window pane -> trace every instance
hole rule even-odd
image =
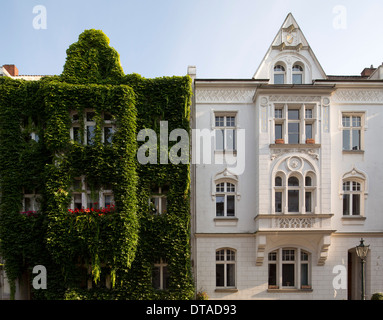
[[[281,119],[282,117],[282,109],[275,109],[275,118],[277,118]]]
[[[216,252],[216,261],[224,261],[225,251],[226,250],[220,250]]]
[[[313,111],[312,109],[306,109],[305,112],[305,118],[310,119],[312,119]]]
[[[350,215],[350,195],[348,194],[344,194],[343,197],[343,215]]]
[[[306,212],[312,212],[312,206],[311,201],[312,203],[312,197],[311,192],[306,192],[305,195],[305,206]]]
[[[80,128],[78,127],[73,127],[73,140],[77,142],[81,143],[81,141]]]
[[[306,131],[306,139],[312,139],[312,126],[311,124],[307,124],[305,127]]]
[[[235,251],[231,250],[227,250],[227,256],[226,260],[229,261],[235,261]]]
[[[227,192],[235,192],[235,185],[231,183],[227,183]]]
[[[150,207],[152,211],[153,214],[159,214],[159,199],[161,198],[157,197],[152,197],[150,200]]]
[[[305,186],[312,186],[312,181],[311,177],[307,176],[305,179]]]
[[[163,284],[162,289],[166,290],[167,289],[169,288],[169,283],[170,277],[169,273],[168,268],[167,266],[163,266],[162,268],[163,272]]]
[[[224,216],[224,206],[225,196],[219,195],[217,196],[216,197],[216,216]]]
[[[308,282],[308,264],[306,263],[302,264],[301,265],[301,285],[306,285],[310,284]]]
[[[288,193],[288,211],[291,212],[299,212],[299,190],[289,190]]]
[[[232,150],[236,150],[235,135],[236,131],[233,129],[226,129],[226,137],[227,141],[226,145],[226,149],[232,151]]]
[[[360,140],[360,130],[352,130],[352,150],[359,150],[361,149]]]
[[[226,126],[229,127],[235,127],[235,117],[233,116],[227,116],[226,119]]]
[[[282,186],[282,178],[280,177],[276,177],[275,180],[275,186]]]
[[[293,79],[292,77],[293,83],[294,84],[302,84],[302,74],[293,74]]]
[[[224,125],[224,116],[216,116],[215,119],[215,126],[219,127],[223,127]]]
[[[167,209],[167,197],[164,197],[164,196],[160,198],[161,204],[161,212],[160,212],[161,214],[166,213]]]
[[[298,178],[294,177],[290,177],[288,180],[288,186],[299,186],[299,182]]]
[[[361,125],[361,117],[353,116],[352,119],[352,126],[355,127],[360,127]]]
[[[350,181],[346,181],[348,182],[344,182],[343,185],[343,191],[350,191],[351,189],[351,185]]]
[[[293,287],[294,285],[295,278],[294,275],[294,264],[283,264],[282,267],[282,286],[287,287]]]
[[[295,259],[295,250],[291,249],[284,249],[286,250],[282,250],[282,260],[285,261],[294,261]]]
[[[155,289],[161,289],[160,284],[160,267],[156,267],[155,265],[152,270],[152,284]]]
[[[343,150],[351,150],[350,141],[350,130],[343,130]]]
[[[350,117],[346,116],[343,116],[342,119],[342,123],[343,127],[350,127]]]
[[[107,144],[112,144],[112,136],[113,138],[114,129],[111,127],[104,127],[104,143]]]
[[[219,287],[223,287],[224,285],[224,264],[216,264],[216,286]]]
[[[274,74],[274,84],[284,84],[284,74]]]
[[[224,189],[224,185],[226,184],[222,183],[220,183],[216,185],[216,192],[223,192],[225,191]]]
[[[275,212],[282,212],[282,192],[275,192]]]
[[[82,198],[81,194],[75,194],[73,195],[74,199],[74,208],[77,209],[81,209],[82,207]]]
[[[268,255],[268,260],[271,261],[276,261],[277,259],[277,251],[272,251],[274,252],[270,252]]]
[[[291,144],[298,144],[299,142],[299,123],[289,123],[288,126],[288,142]]]
[[[24,211],[31,211],[32,209],[31,198],[25,197],[24,200]]]
[[[268,285],[276,285],[277,283],[277,278],[276,265],[275,263],[273,264],[269,264],[268,273]]]
[[[230,287],[234,287],[235,285],[235,264],[228,264],[226,265],[227,269],[227,286]]]
[[[299,120],[299,110],[297,109],[289,109],[288,112],[288,119],[291,120]]]
[[[86,120],[89,121],[94,121],[94,119],[95,113],[93,112],[87,112],[86,115]]]
[[[224,150],[224,130],[218,129],[215,130],[216,149],[217,150]]]
[[[88,145],[92,145],[94,143],[95,131],[95,126],[87,126],[87,143]]]
[[[105,207],[113,205],[112,204],[112,200],[113,202],[112,197],[113,199],[112,195],[105,195],[104,198],[104,205]]]
[[[235,216],[235,196],[233,195],[227,195],[227,216]]]
[[[282,124],[276,124],[275,127],[275,139],[283,139],[282,136]]]
[[[358,194],[353,194],[352,197],[352,211],[353,215],[360,215],[360,195]]]

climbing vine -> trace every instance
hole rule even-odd
[[[5,259],[5,268],[14,297],[16,279],[33,277],[31,271],[34,265],[45,265],[48,277],[46,290],[32,290],[32,299],[187,299],[194,297],[190,258],[189,164],[143,165],[137,162],[137,133],[142,128],[152,128],[159,133],[159,121],[169,121],[169,131],[179,127],[189,132],[189,115],[191,92],[191,81],[189,77],[170,77],[146,79],[136,74],[124,75],[120,65],[118,53],[109,46],[109,39],[100,31],[87,29],[67,51],[67,58],[62,75],[44,78],[33,82],[4,78],[0,79],[0,186],[2,195],[0,205],[0,255]],[[85,176],[87,187],[95,194],[109,185],[113,192],[115,205],[101,208],[70,209],[73,197],[75,179]],[[166,290],[156,290],[152,284],[153,263],[161,259],[167,261],[170,275],[169,286]],[[152,189],[167,185],[167,211],[161,215],[153,215],[149,202]],[[91,110],[95,124],[92,143],[86,143],[86,115]],[[105,143],[103,130],[106,113],[115,128],[111,143]],[[28,212],[24,211],[26,192],[35,195],[36,208]],[[73,138],[73,114],[78,122],[80,140]],[[91,290],[84,282],[84,269],[86,281],[93,283]],[[103,284],[108,277],[111,284],[107,289]]]

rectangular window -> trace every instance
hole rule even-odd
[[[343,197],[343,215],[350,215],[350,194],[344,194]]]
[[[308,264],[306,263],[302,264],[301,265],[301,286],[305,286],[309,285],[308,268]]]
[[[271,264],[269,264],[268,271],[268,284],[269,286],[273,286],[277,285],[277,267],[275,263]]]
[[[216,151],[222,151],[226,150],[229,151],[236,151],[236,116],[230,115],[220,115],[215,117],[215,141]]]
[[[275,139],[283,139],[283,133],[282,124],[275,124]]]
[[[227,286],[230,287],[234,287],[235,285],[235,264],[227,264]]]
[[[274,84],[284,84],[284,74],[274,74]]]
[[[95,132],[95,126],[88,126],[86,127],[87,135],[87,145],[92,145],[94,144]]]
[[[294,264],[282,264],[282,286],[285,287],[294,287],[295,285],[295,271]]]
[[[355,150],[353,151],[362,150],[362,138],[361,138],[363,127],[362,120],[362,116],[356,115],[342,115],[342,126],[343,132],[342,136],[343,140],[343,150],[348,151]]]
[[[306,124],[305,128],[306,132],[306,139],[312,139],[313,135],[312,137],[312,124]]]
[[[294,122],[290,122],[288,125],[288,140],[289,144],[298,144],[299,142],[299,133],[300,135],[299,128],[299,123]]]
[[[224,210],[225,196],[223,195],[217,195],[216,198],[216,215],[217,217],[224,216]]]
[[[113,127],[104,127],[104,144],[111,145],[112,143],[112,139],[114,132],[114,131]]]
[[[225,265],[223,264],[216,264],[216,286],[219,287],[223,287],[224,285],[224,269]]]
[[[305,206],[306,212],[312,212],[312,193],[310,192],[305,192]]]
[[[275,118],[278,119],[282,119],[282,114],[283,116],[282,109],[275,109]]]
[[[293,74],[292,76],[293,84],[302,84],[302,74]]]
[[[275,212],[282,212],[282,192],[275,192]]]
[[[288,211],[291,212],[299,212],[299,190],[288,190]]]

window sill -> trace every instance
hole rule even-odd
[[[357,215],[345,215],[347,216],[342,216],[342,219],[349,220],[366,220],[366,217],[365,216]]]
[[[321,144],[308,144],[304,143],[300,144],[288,144],[283,143],[285,144],[271,144],[269,145],[270,149],[289,149],[293,148],[300,149],[298,148],[304,149],[308,148],[313,149],[319,149],[321,146]]]
[[[218,288],[214,290],[216,291],[214,292],[221,293],[234,293],[238,292],[238,289],[236,288]]]
[[[215,217],[214,220],[215,226],[224,226],[222,227],[229,226],[236,226],[238,222],[238,218],[236,217]]]
[[[313,290],[312,288],[302,289],[298,289],[294,288],[290,289],[271,289],[270,288],[266,291],[272,293],[300,293],[305,292],[305,293],[309,292],[313,292]]]
[[[236,156],[237,154],[237,150],[214,150],[214,153],[217,155],[231,155]]]
[[[342,153],[345,154],[363,154],[366,152],[363,150],[342,150]]]

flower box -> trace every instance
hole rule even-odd
[[[312,289],[311,285],[301,285],[301,289],[304,290],[308,290]]]
[[[306,144],[315,144],[315,139],[306,139]]]
[[[284,139],[276,139],[275,142],[277,144],[284,144]]]

